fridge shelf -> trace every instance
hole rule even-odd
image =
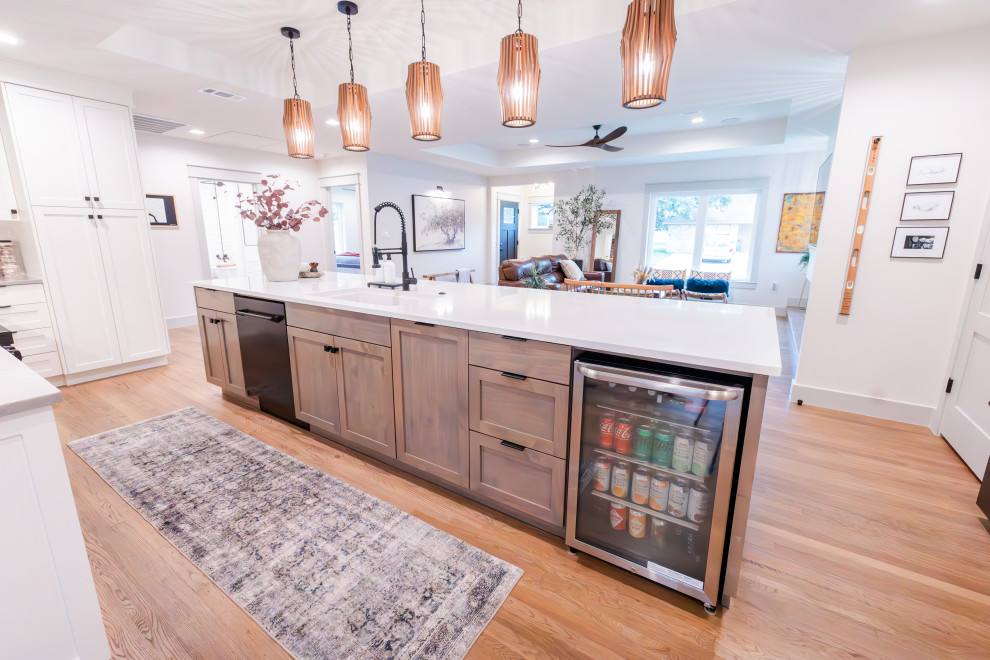
[[[655,417],[632,412],[622,409],[606,405],[596,404],[597,408],[608,410],[627,416],[650,420],[650,421],[676,427],[692,430],[700,430],[705,432],[711,434],[711,429],[685,424],[674,422],[666,418]]]
[[[675,517],[655,510],[645,506],[639,505],[630,501],[619,498],[607,493],[595,490],[589,491],[595,496],[620,504],[624,505],[631,509],[640,511],[660,519],[685,527],[694,531],[701,531],[700,525],[684,519]]]
[[[607,457],[643,467],[678,478],[681,478],[703,484],[706,482],[706,477],[702,477],[691,473],[687,473],[675,470],[671,468],[661,467],[650,462],[637,459],[629,455],[619,453],[599,447],[595,447],[594,451]]]

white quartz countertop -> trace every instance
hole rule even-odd
[[[36,409],[54,404],[62,399],[61,392],[44,378],[4,350],[0,349],[0,417],[12,414]]]
[[[782,372],[775,313],[772,308],[705,302],[637,298],[441,282],[420,282],[415,291],[405,292],[367,288],[368,276],[328,273],[321,279],[301,279],[291,282],[267,282],[261,276],[192,282],[196,286],[263,298],[513,336],[712,369],[775,376]]]

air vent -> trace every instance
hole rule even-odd
[[[185,124],[173,121],[144,115],[133,114],[133,123],[136,130],[144,132],[159,134],[163,134],[187,125]]]
[[[203,93],[215,96],[223,99],[237,102],[245,100],[246,97],[213,88],[205,88],[198,91]]]

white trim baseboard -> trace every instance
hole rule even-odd
[[[790,401],[802,400],[804,404],[911,424],[930,428],[936,411],[936,407],[884,399],[857,394],[803,385],[793,382],[791,388]]]
[[[168,330],[185,327],[197,325],[197,315],[190,315],[188,316],[183,316],[167,318],[166,323]]]
[[[64,381],[66,385],[74,385],[110,377],[121,375],[155,367],[164,366],[168,364],[167,356],[162,356],[101,369],[74,374],[64,375]]]

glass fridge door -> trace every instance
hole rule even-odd
[[[717,602],[744,388],[690,380],[674,375],[636,371],[578,360],[575,364],[574,394],[568,502],[567,539],[569,545],[688,594],[713,607]]]

